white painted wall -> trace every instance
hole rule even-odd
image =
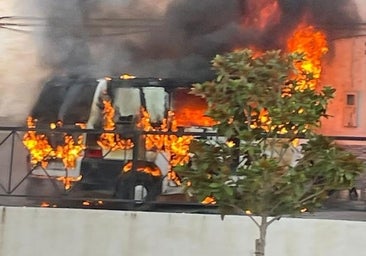
[[[173,213],[156,213],[69,209],[0,207],[0,256],[115,256],[120,255],[129,256],[226,256],[253,255],[254,240],[258,236],[256,227],[248,217],[238,216],[227,216],[223,222],[218,215],[208,215]],[[366,255],[366,222],[308,219],[284,218],[270,226],[268,234],[267,256],[325,256]]]

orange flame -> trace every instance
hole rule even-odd
[[[299,71],[295,78],[298,81],[295,89],[301,91],[308,89],[316,90],[319,83],[321,72],[321,60],[323,56],[328,50],[326,36],[322,31],[315,30],[315,28],[311,26],[305,26],[301,23],[296,29],[291,37],[287,40],[287,51],[302,54],[304,55],[304,59],[294,64],[298,71]],[[259,127],[268,132],[275,130],[280,134],[286,134],[288,131],[284,124],[276,125],[272,125],[270,113],[264,108],[259,111],[254,111],[250,113],[251,119],[250,127],[253,129]],[[292,84],[284,85],[282,89],[282,97],[291,97]],[[294,133],[298,133],[295,127],[290,128]],[[253,102],[251,107],[256,108],[257,103]],[[298,112],[300,115],[303,111],[303,109],[299,109]]]
[[[169,153],[170,157],[169,161],[170,165],[170,169],[168,172],[168,178],[178,184],[181,184],[181,182],[178,175],[173,171],[171,167],[188,163],[189,159],[189,146],[192,140],[193,140],[193,136],[178,136],[174,134],[147,134],[145,137],[145,148],[148,150],[164,151]],[[148,112],[143,108],[141,108],[141,119],[138,126],[145,131],[172,131],[174,132],[178,131],[175,115],[173,111],[168,111],[168,116],[163,121],[160,127],[154,128],[150,123],[150,116]]]
[[[177,174],[173,171],[171,167],[181,164],[186,164],[189,160],[189,146],[193,138],[192,136],[182,136],[163,134],[144,134],[145,144],[145,149],[149,151],[151,150],[168,152],[170,156],[169,162],[170,164],[170,170],[168,170],[168,177],[169,177],[178,184],[180,184],[180,180]],[[115,111],[110,100],[104,100],[104,112],[103,110],[104,118],[104,129],[111,132],[102,133],[98,141],[98,145],[108,150],[127,149],[131,149],[134,145],[131,139],[121,139],[119,135],[114,133],[115,128],[115,124],[114,120],[115,116]],[[138,128],[146,132],[153,131],[166,132],[171,131],[175,132],[178,131],[175,115],[173,111],[169,111],[167,116],[159,127],[153,127],[150,120],[150,115],[145,108],[141,107],[140,112],[140,119],[136,126]],[[136,170],[141,171],[154,175],[158,173],[157,172],[144,166]],[[132,163],[128,164],[122,170],[126,172],[132,169]]]
[[[207,110],[207,104],[205,100],[197,96],[190,94],[188,90],[182,90],[177,90],[174,94],[174,98],[177,100],[174,100],[174,116],[177,126],[189,127],[190,126],[212,126],[217,123],[211,118],[205,115],[205,111]],[[186,99],[188,100],[181,100]]]
[[[131,139],[122,139],[119,134],[116,134],[112,132],[106,132],[101,134],[98,141],[97,142],[99,146],[105,149],[113,151],[120,149],[126,150],[134,147],[134,145]],[[115,120],[114,122],[115,114],[115,110],[110,100],[103,100],[104,108],[103,112],[104,120],[104,130],[109,131],[114,131],[115,129]]]
[[[64,185],[64,187],[67,191],[68,190],[72,187],[72,182],[76,182],[81,180],[82,176],[74,177],[62,176],[64,177],[58,177],[57,180],[62,182]]]
[[[61,145],[57,146],[55,154],[57,158],[62,159],[64,166],[69,169],[74,168],[75,168],[76,159],[80,156],[81,156],[81,152],[85,149],[85,147],[82,143],[83,137],[82,135],[79,136],[76,145],[72,136],[68,135],[64,135],[64,145]]]
[[[244,18],[242,23],[243,27],[256,28],[262,30],[270,24],[275,24],[279,22],[281,13],[279,7],[277,0],[248,0],[246,8],[250,10]]]
[[[206,196],[208,197],[204,198],[205,199],[201,201],[202,204],[206,204],[206,205],[210,204],[212,205],[216,204],[216,201],[214,197],[212,196]]]
[[[44,168],[46,168],[48,164],[48,159],[54,157],[55,153],[48,141],[48,138],[43,134],[37,134],[36,131],[27,131],[23,137],[23,143],[26,148],[27,148],[30,154],[31,159],[30,160],[31,164],[35,166],[35,165],[39,164]],[[35,122],[32,117],[28,117],[27,120],[27,124],[28,128],[34,128],[36,127]]]
[[[149,166],[143,165],[144,166],[139,166],[137,162],[137,166],[136,170],[142,172],[144,172],[157,177],[161,176],[161,170],[160,172],[159,168],[154,168],[153,166]],[[123,167],[123,171],[126,172],[128,172],[132,170],[133,164],[133,163],[134,162],[130,161]]]
[[[78,136],[76,144],[72,136],[68,135],[64,136],[64,145],[58,145],[55,149],[51,146],[47,137],[45,134],[40,134],[35,131],[27,131],[23,137],[23,145],[28,149],[31,158],[30,161],[33,166],[39,165],[43,168],[47,167],[49,160],[56,159],[61,159],[66,170],[74,168],[76,164],[76,159],[82,155],[82,151],[86,148],[82,143],[83,139],[82,135]],[[64,184],[65,185],[65,189],[69,189],[71,186],[71,181],[75,181],[75,177],[60,177]],[[27,117],[27,124],[28,128],[36,128],[35,120],[31,117]],[[58,123],[59,126],[62,123]],[[53,128],[52,124],[50,127]]]
[[[321,59],[328,50],[326,36],[322,31],[317,30],[312,26],[305,26],[300,24],[295,31],[292,36],[288,39],[287,44],[288,51],[291,52],[301,53],[304,54],[304,60],[300,62],[295,64],[298,70],[306,74],[312,74],[312,78],[310,82],[305,79],[304,75],[300,75],[299,80],[301,81],[298,85],[297,89],[302,90],[308,88],[312,89],[316,89],[320,78],[321,70]]]

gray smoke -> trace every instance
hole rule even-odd
[[[244,28],[242,22],[246,16],[253,15],[249,0],[189,0],[155,1],[154,5],[150,1],[106,0],[65,0],[61,1],[45,0],[38,0],[38,7],[44,11],[47,24],[42,34],[41,56],[44,62],[59,72],[99,76],[129,73],[141,76],[179,77],[197,81],[211,77],[210,61],[215,54],[226,52],[236,47],[255,46],[262,49],[283,48],[285,39],[305,16],[309,23],[322,28],[327,32],[329,37],[343,36],[343,32],[353,33],[352,29],[359,20],[356,6],[352,0],[278,0],[281,17],[277,23],[269,23],[265,29],[260,30],[253,27]]]
[[[24,120],[31,106],[38,97],[40,86],[48,75],[49,80],[56,75],[68,75],[99,78],[108,75],[118,75],[122,73],[128,73],[144,77],[150,76],[157,77],[184,78],[194,82],[209,79],[213,76],[210,61],[216,55],[240,47],[255,46],[262,49],[284,48],[285,40],[299,22],[306,18],[307,22],[325,30],[330,39],[350,36],[357,33],[359,19],[356,6],[352,0],[278,0],[278,5],[281,12],[280,18],[274,22],[269,22],[265,28],[259,29],[255,26],[243,26],[243,20],[256,15],[251,7],[254,0],[80,0],[14,0],[1,2],[0,7],[4,16],[17,16],[30,18],[16,21],[37,25],[29,26],[30,32],[25,34],[10,29],[1,31],[3,41],[7,43],[0,48],[5,61],[0,64],[3,83],[0,87],[3,94],[0,104],[0,118],[12,117],[16,120]],[[69,103],[62,108],[67,110]],[[356,0],[360,3],[364,0]]]

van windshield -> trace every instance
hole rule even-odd
[[[38,120],[38,123],[45,124],[52,122],[61,121],[65,124],[74,124],[78,122],[86,122],[89,116],[91,106],[97,83],[95,79],[81,79],[61,78],[57,77],[46,83],[40,95],[31,112],[32,117]]]

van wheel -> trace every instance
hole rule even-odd
[[[157,197],[161,194],[162,183],[161,176],[153,176],[147,173],[139,171],[135,171],[131,170],[131,171],[122,174],[117,184],[115,195],[117,198],[122,199],[131,200],[135,200],[143,202],[148,202],[155,201]]]

